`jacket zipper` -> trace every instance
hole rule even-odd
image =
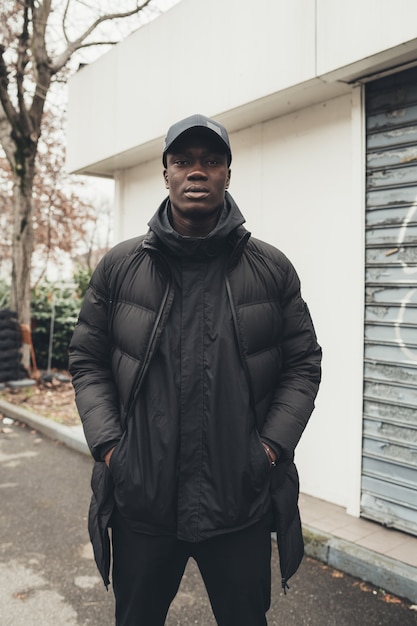
[[[250,374],[249,370],[244,354],[242,346],[238,323],[236,310],[235,307],[230,284],[228,276],[226,274],[225,280],[228,297],[230,303],[234,327],[239,350],[239,354],[248,384],[250,405],[255,419],[255,424],[257,424],[257,418],[252,383]]]
[[[169,270],[166,266],[168,276],[167,283],[160,307],[152,331],[142,366],[139,371],[135,381],[127,407],[125,421],[127,422],[139,393],[145,375],[147,371],[155,349],[157,332],[166,307],[171,290],[171,275]],[[165,262],[161,255],[157,253],[160,258]]]

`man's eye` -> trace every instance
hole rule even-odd
[[[218,161],[215,159],[211,159],[206,162],[210,165],[218,165]]]
[[[188,164],[188,161],[183,159],[177,159],[175,162],[176,166],[177,165],[183,166]]]

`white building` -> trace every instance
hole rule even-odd
[[[161,157],[163,137],[170,123],[198,111],[222,121],[230,132],[233,155],[231,192],[246,217],[249,231],[281,248],[296,265],[324,353],[323,379],[314,414],[296,453],[302,491],[345,507],[349,514],[368,517],[417,535],[417,14],[416,0],[398,0],[395,6],[387,0],[258,0],[255,4],[238,0],[184,0],[73,77],[70,83],[68,164],[70,171],[112,177],[116,180],[117,240],[147,231],[147,222],[164,196]]]

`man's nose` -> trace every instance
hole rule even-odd
[[[196,179],[196,178],[200,179],[205,178],[207,178],[207,175],[206,170],[204,166],[201,162],[196,162],[194,163],[193,163],[188,175],[188,178]]]

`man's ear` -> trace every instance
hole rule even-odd
[[[163,171],[163,175],[165,183],[166,190],[167,189],[169,189],[168,175],[167,170],[168,169],[164,169]]]
[[[225,189],[227,190],[229,188],[231,177],[231,170],[229,167],[227,179],[226,180]]]

